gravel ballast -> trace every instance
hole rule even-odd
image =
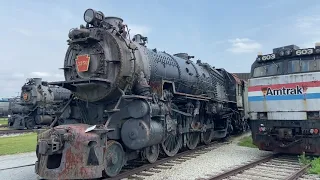
[[[224,170],[228,169],[252,160],[271,154],[272,152],[260,151],[256,148],[252,148],[244,147],[237,145],[238,141],[242,136],[233,140],[231,144],[224,145],[218,148],[201,155],[195,158],[186,161],[180,164],[177,164],[170,169],[164,170],[151,176],[144,176],[143,178],[146,180],[194,180],[198,178],[202,178],[209,177],[208,174],[212,175],[220,173]],[[249,136],[247,134],[243,136]]]

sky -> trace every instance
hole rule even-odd
[[[294,44],[300,47],[314,47],[315,42],[320,42],[320,0],[244,0],[240,1],[230,0],[200,0],[196,1],[186,0],[86,0],[30,0],[26,1],[16,0],[6,1],[2,0],[0,8],[0,17],[2,18],[0,36],[0,51],[1,55],[0,76],[0,98],[17,96],[21,90],[21,86],[25,83],[27,78],[40,77],[48,81],[57,81],[64,80],[63,70],[58,69],[63,67],[64,58],[67,48],[68,31],[85,23],[82,16],[86,9],[91,8],[102,12],[107,16],[120,16],[129,27],[131,36],[138,33],[148,37],[147,47],[174,54],[175,53],[186,52],[195,57],[194,62],[198,59],[217,68],[224,68],[228,71],[238,73],[250,71],[251,65],[259,52],[266,54],[271,53],[273,48]]]

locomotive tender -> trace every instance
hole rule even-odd
[[[319,134],[320,124],[319,108],[320,98],[319,94],[320,86],[320,45],[316,44],[315,48],[300,49],[296,44],[273,49],[273,54],[263,55],[259,55],[253,64],[251,70],[251,76],[249,80],[248,97],[251,120],[251,127],[253,142],[262,150],[298,154],[305,152],[307,154],[320,155],[320,138]]]
[[[145,45],[147,38],[139,34],[134,36],[131,40],[122,19],[117,17],[105,17],[102,12],[89,9],[84,12],[84,19],[87,24],[71,30],[69,34],[69,47],[66,53],[64,64],[65,81],[59,82],[50,82],[51,85],[58,85],[72,91],[76,99],[74,105],[66,104],[65,107],[70,106],[73,115],[62,125],[56,126],[39,134],[36,151],[38,159],[35,164],[35,170],[38,175],[47,179],[89,179],[107,176],[111,177],[116,176],[127,163],[134,159],[141,158],[151,163],[156,161],[160,153],[167,156],[174,156],[183,148],[194,149],[200,143],[208,144],[214,139],[223,139],[231,133],[246,131],[247,127],[247,87],[245,82],[223,69],[216,69],[199,60],[195,63],[191,60],[192,56],[185,53],[179,53],[174,55],[149,49]]]
[[[48,83],[40,78],[31,78],[21,87],[21,94],[20,99],[14,99],[10,104],[10,116],[8,120],[8,127],[12,129],[31,129],[41,127],[45,125],[50,125],[56,115],[56,111],[59,111],[63,105],[69,100],[71,96],[71,92],[69,90],[56,86],[48,85]],[[61,118],[68,118],[68,111],[65,112]]]

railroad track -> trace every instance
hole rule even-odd
[[[227,144],[232,143],[228,141],[229,142],[212,142],[211,144],[207,145],[202,145],[192,150],[185,151],[177,154],[177,155],[173,157],[159,158],[159,160],[152,164],[146,164],[146,162],[138,161],[134,161],[127,166],[126,165],[120,173],[120,174],[115,177],[102,179],[100,180],[118,180],[127,178],[129,179],[133,179],[140,180],[144,177],[153,175],[154,173],[158,173],[162,170],[169,169],[173,167],[174,165],[182,163],[193,158],[195,158],[200,155],[215,149]],[[20,166],[12,167],[8,168],[0,169],[0,172],[6,170],[23,168],[24,167],[32,166],[36,165],[33,162],[32,164],[28,164]],[[45,180],[43,179],[42,179],[39,177],[40,180]]]
[[[304,165],[300,164],[297,156],[293,156],[280,154],[273,154],[261,159],[256,160],[244,165],[226,171],[220,174],[214,175],[207,178],[199,178],[196,180],[257,180],[255,179],[264,180],[293,180],[301,178],[302,179],[314,180],[318,178],[311,175],[305,175],[307,169],[312,165],[310,164]]]
[[[211,144],[207,145],[201,145],[196,148],[195,149],[182,152],[179,153],[173,157],[169,157],[159,158],[155,163],[151,164],[141,161],[134,161],[128,166],[123,167],[123,169],[120,173],[120,174],[115,177],[102,179],[105,180],[118,180],[127,178],[130,179],[142,180],[145,177],[151,176],[162,171],[163,170],[170,169],[174,166],[182,163],[193,158],[195,158],[200,155],[210,151],[218,148],[224,145],[231,143],[230,141],[226,142],[212,142]]]

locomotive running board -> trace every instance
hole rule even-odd
[[[178,110],[172,108],[171,110],[177,113],[181,114],[185,116],[191,117],[193,116],[189,113],[188,113]]]
[[[96,126],[98,125],[94,125],[89,127],[88,127],[85,132],[86,133],[88,133],[94,131],[95,133],[102,134],[108,133],[108,132],[116,130],[114,128],[108,129],[103,128]]]
[[[74,92],[78,91],[76,85],[81,85],[93,83],[102,85],[107,86],[108,86],[112,83],[110,81],[105,79],[99,78],[90,78],[92,79],[82,80],[78,80],[62,81],[50,82],[47,84],[52,85],[56,85],[65,88]]]

